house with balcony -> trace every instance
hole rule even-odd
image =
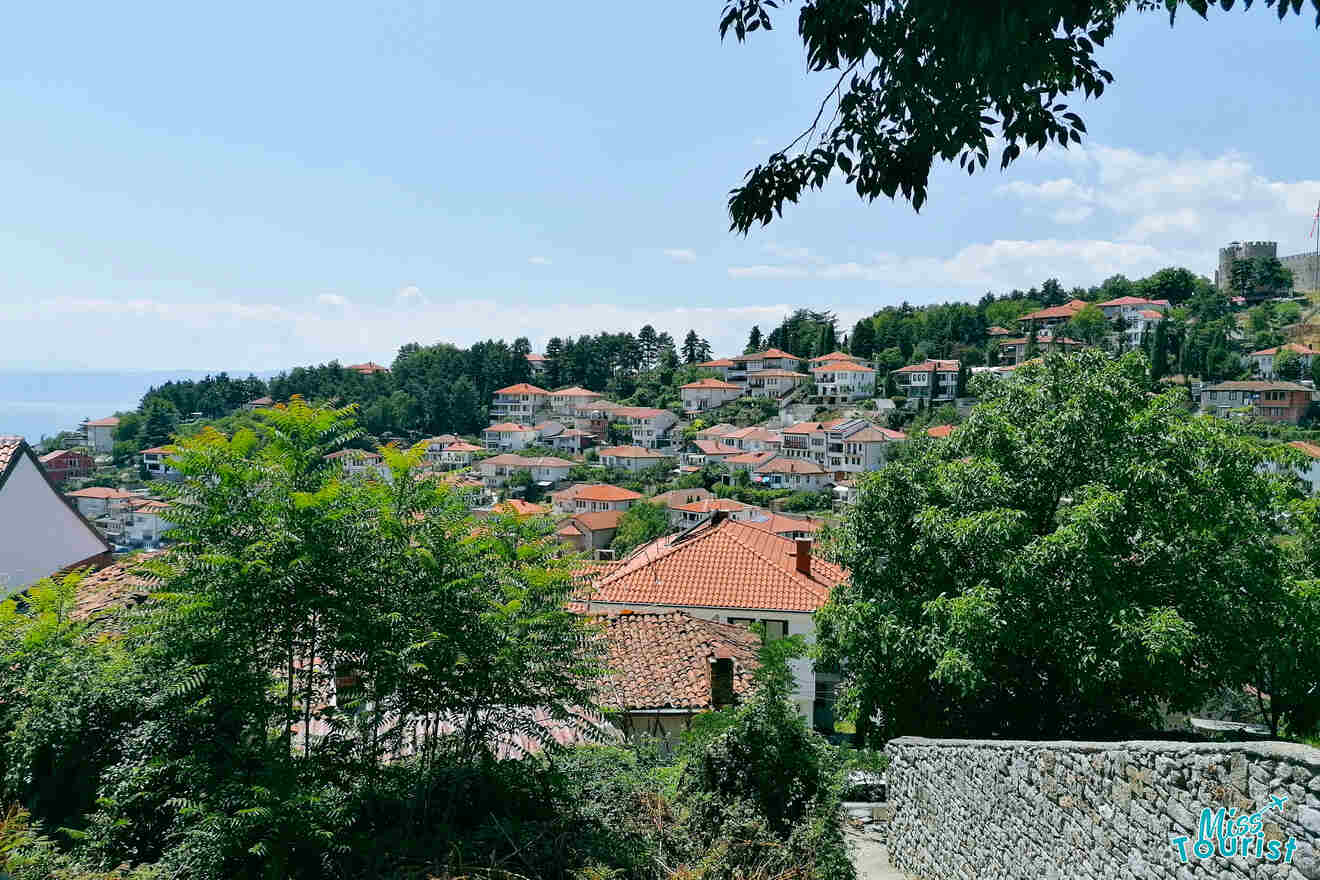
[[[960,361],[932,359],[922,363],[905,366],[891,372],[898,393],[907,397],[907,408],[916,408],[921,405],[930,406],[956,401]]]
[[[709,463],[719,463],[742,452],[739,447],[726,443],[718,439],[706,439],[698,437],[692,441],[687,452],[683,456],[683,464],[699,467]]]
[[[483,447],[463,441],[459,441],[442,448],[438,463],[442,469],[449,470],[465,467],[472,465],[478,455],[484,451]]]
[[[544,487],[551,487],[567,480],[570,471],[574,465],[572,461],[550,456],[524,457],[510,453],[505,453],[482,460],[476,465],[485,488],[500,488],[507,485],[510,477],[519,472],[528,472],[533,482]]]
[[[714,497],[710,490],[700,487],[676,489],[661,493],[646,499],[650,503],[670,508],[683,504],[687,504],[708,499]]]
[[[1275,364],[1278,355],[1286,351],[1296,354],[1300,360],[1303,376],[1310,376],[1313,360],[1320,353],[1306,345],[1295,343],[1289,343],[1284,345],[1272,347],[1253,352],[1246,356],[1246,360],[1253,374],[1265,379],[1275,379],[1277,375]]]
[[[833,424],[824,430],[826,445],[826,460],[824,466],[835,481],[850,479],[854,475],[880,469],[888,460],[896,443],[906,440],[906,435],[899,431],[875,426],[863,419],[849,419]]]
[[[1313,399],[1313,389],[1297,383],[1282,381],[1251,380],[1247,381],[1228,381],[1204,387],[1201,392],[1200,411],[1223,417],[1241,414],[1267,421],[1296,425],[1307,414]]]
[[[483,430],[482,435],[483,442],[487,450],[506,451],[515,451],[534,445],[537,441],[537,432],[534,426],[511,422],[494,424]]]
[[[543,441],[556,451],[577,455],[581,454],[587,449],[595,445],[595,437],[588,432],[574,428],[565,428],[563,431]]]
[[[710,519],[716,511],[720,511],[731,519],[746,520],[766,511],[761,508],[729,498],[713,498],[669,507],[670,525],[677,528],[688,528]]]
[[[589,513],[611,511],[624,512],[642,498],[640,493],[610,484],[580,484],[572,488],[572,513]]]
[[[539,377],[545,374],[549,360],[544,354],[534,353],[528,353],[525,357],[531,368],[533,376]]]
[[[1041,309],[1021,316],[1018,320],[1022,336],[1029,336],[1033,326],[1038,338],[1055,336],[1059,328],[1068,323],[1090,303],[1075,299],[1063,305]]]
[[[782,434],[781,456],[788,459],[813,461],[823,467],[826,461],[826,443],[825,436],[827,428],[837,425],[843,420],[833,420],[828,422],[812,421],[799,422],[783,429]]]
[[[745,381],[747,392],[750,396],[780,400],[788,396],[811,379],[810,374],[777,368],[769,368],[747,374]]]
[[[327,460],[336,462],[341,465],[345,476],[381,479],[389,481],[392,477],[382,455],[377,452],[359,449],[342,449],[323,457]]]
[[[998,340],[998,363],[1003,366],[1017,366],[1029,359],[1030,340],[1026,337],[1011,337]],[[1085,343],[1060,335],[1048,337],[1037,337],[1037,357],[1050,353],[1070,353],[1084,347]]]
[[[38,460],[54,484],[59,485],[72,478],[90,476],[95,466],[92,456],[82,450],[54,450],[40,456]]]
[[[872,366],[863,358],[839,351],[835,351],[812,359],[808,363],[808,369],[811,370],[819,366],[842,362],[851,363],[863,366]]]
[[[809,642],[815,638],[814,615],[827,601],[831,591],[845,580],[849,572],[812,554],[812,541],[786,539],[752,523],[733,520],[717,510],[709,520],[679,534],[662,537],[632,552],[620,562],[594,571],[579,595],[578,609],[586,613],[616,613],[627,610],[637,615],[682,611],[694,617],[747,627],[756,622],[764,626],[767,640],[800,634]],[[809,720],[819,708],[818,695],[828,696],[838,676],[817,671],[811,660],[800,657],[789,662],[794,675],[794,703]]]
[[[644,471],[657,466],[673,467],[678,457],[673,453],[635,445],[602,448],[599,453],[600,463],[606,467],[618,468],[632,472]]]
[[[161,446],[140,450],[141,460],[147,479],[164,479],[176,481],[182,478],[167,462],[176,450],[173,446]]]
[[[602,399],[578,407],[574,414],[574,428],[590,435],[597,444],[605,442],[608,438],[610,426],[615,419],[616,411],[627,408],[619,404]]]
[[[580,408],[588,407],[593,403],[604,398],[602,394],[578,386],[574,386],[551,392],[549,396],[549,405],[550,411],[560,418],[571,419]]]
[[[779,349],[771,348],[761,352],[739,355],[732,358],[733,366],[729,368],[725,378],[732,382],[745,382],[750,375],[767,370],[781,370],[793,373],[801,372],[802,359]]]
[[[713,378],[703,378],[681,386],[680,391],[685,413],[695,414],[715,409],[744,395],[744,386]]]
[[[668,449],[674,444],[673,429],[679,418],[670,410],[647,407],[617,407],[612,414],[612,420],[628,425],[631,431],[632,444],[648,449]]]
[[[115,505],[146,497],[142,492],[131,492],[124,490],[100,486],[93,486],[67,493],[65,497],[73,503],[80,514],[87,519],[92,521],[105,514]]]
[[[783,437],[781,432],[761,427],[753,426],[726,432],[721,439],[725,444],[733,446],[744,452],[755,452],[768,450],[777,451],[782,447]]]
[[[847,403],[876,397],[876,372],[872,367],[847,360],[834,359],[821,362],[810,368],[815,387],[816,399],[827,405]]]
[[[774,450],[761,450],[763,451],[744,452],[725,458],[722,463],[728,469],[729,475],[727,482],[733,484],[733,478],[740,472],[748,472],[749,474],[769,461],[777,457],[780,453]]]
[[[710,361],[702,362],[695,364],[700,369],[716,373],[719,378],[727,380],[730,371],[739,368],[734,360],[726,358],[719,358]]]
[[[752,481],[763,488],[776,489],[786,489],[794,491],[817,491],[827,487],[831,481],[825,469],[813,460],[777,457],[768,461],[752,471]]]
[[[489,411],[491,423],[510,422],[522,424],[534,424],[549,406],[550,392],[529,383],[519,383],[494,391]]]

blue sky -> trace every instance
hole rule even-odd
[[[809,196],[782,221],[743,238],[728,233],[724,195],[748,167],[794,136],[814,112],[826,78],[805,73],[790,7],[776,31],[740,46],[717,39],[719,3],[515,5],[496,16],[484,4],[233,4],[217,7],[25,4],[10,10],[0,41],[0,312],[0,368],[272,368],[328,359],[389,361],[401,343],[528,335],[539,349],[550,335],[655,325],[679,335],[694,326],[722,352],[740,346],[752,322],[768,328],[792,305],[833,309],[849,322],[886,304],[969,298],[1058,276],[1066,285],[1094,283],[1118,271],[1135,276],[1174,262],[1210,274],[1218,245],[1234,238],[1276,238],[1284,254],[1308,249],[1307,229],[1320,192],[1314,86],[1320,79],[1320,37],[1305,16],[1281,23],[1266,9],[1182,18],[1172,32],[1160,14],[1125,20],[1102,56],[1118,80],[1101,101],[1082,108],[1091,136],[1082,149],[1055,151],[968,178],[953,168],[939,169],[921,215],[902,202],[861,203],[841,185]]]

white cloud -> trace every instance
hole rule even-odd
[[[1089,221],[1091,230],[1117,241],[1143,243],[1161,249],[1200,253],[1193,266],[1210,272],[1219,246],[1235,239],[1278,239],[1282,256],[1305,248],[1305,234],[1320,194],[1320,180],[1273,181],[1247,156],[1234,151],[1220,156],[1145,154],[1134,150],[1100,145],[1047,152],[1043,160],[1067,167],[1069,176],[1032,183],[1015,181],[997,188],[999,193],[1013,197],[1059,223],[1072,224]]]
[[[425,299],[420,288],[415,285],[406,285],[398,290],[397,297],[402,301],[409,302],[424,301]]]
[[[317,296],[317,302],[323,305],[336,306],[345,306],[348,302],[346,298],[339,294],[323,293]]]
[[[537,255],[529,257],[528,262],[534,265],[551,265],[551,260],[544,256]]]
[[[672,248],[668,249],[664,249],[663,253],[675,262],[684,263],[693,263],[697,261],[697,255],[694,250],[683,248]]]

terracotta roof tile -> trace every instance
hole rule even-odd
[[[1274,355],[1284,351],[1290,351],[1303,356],[1312,356],[1320,354],[1320,352],[1298,343],[1289,343],[1282,346],[1271,347],[1257,351],[1251,353],[1251,356]]]
[[[25,442],[24,437],[12,436],[0,436],[0,474],[3,474],[9,467],[12,459],[19,454]]]
[[[443,452],[482,452],[484,448],[467,442],[456,442],[444,447]]]
[[[577,386],[571,387],[549,392],[553,396],[564,396],[581,397],[600,398],[604,396],[597,392]]]
[[[731,360],[738,361],[742,361],[766,359],[789,359],[798,361],[803,360],[796,356],[776,348],[771,348],[761,352],[736,356]]]
[[[696,381],[685,384],[681,386],[681,390],[713,389],[716,390],[743,390],[742,386],[712,378],[703,378]]]
[[[956,426],[948,425],[939,425],[928,428],[926,433],[933,438],[948,438],[954,431]]]
[[[706,620],[676,611],[667,613],[613,614],[603,620],[608,674],[601,687],[601,703],[617,711],[668,709],[701,711],[713,708],[711,670],[714,659],[732,659],[734,697],[745,697],[752,691],[752,674],[758,666],[759,637],[742,626]]]
[[[88,427],[117,427],[120,421],[118,417],[112,416],[94,420],[91,420],[86,423]]]
[[[724,463],[731,465],[750,465],[754,467],[758,467],[768,461],[776,457],[777,452],[769,450],[752,452],[744,452],[726,459]]]
[[[831,590],[846,578],[846,571],[820,558],[811,559],[809,575],[796,571],[796,543],[754,526],[727,519],[713,525],[706,523],[679,535],[662,538],[635,551],[626,559],[612,567],[598,569],[580,598],[594,602],[671,606],[709,607],[814,612],[824,605]]]
[[[66,493],[68,497],[98,499],[125,499],[141,497],[131,492],[108,487],[89,487]],[[0,438],[0,470],[3,466],[2,454],[3,438]]]
[[[577,490],[570,497],[589,501],[614,502],[640,499],[642,495],[632,490],[608,484],[592,484],[590,485],[581,485],[569,488]]]
[[[814,519],[799,519],[770,512],[763,518],[756,518],[742,521],[748,525],[766,530],[781,536],[798,532],[815,532],[820,530],[822,526],[822,521]]]
[[[549,509],[545,506],[532,503],[519,499],[508,499],[494,506],[492,510],[498,513],[519,516],[534,516],[548,513]]]
[[[737,455],[741,450],[737,447],[724,443],[717,439],[698,438],[693,441],[693,445],[704,454],[709,455]]]
[[[850,372],[873,373],[877,371],[869,367],[847,361],[820,364],[812,367],[812,372]]]
[[[702,362],[695,365],[700,368],[704,367],[708,368],[713,367],[731,367],[735,366],[735,362],[731,359],[723,358],[719,358],[710,361]]]
[[[549,395],[551,392],[528,383],[516,383],[516,384],[499,389],[493,393],[497,394],[516,395],[524,394]]]
[[[504,423],[493,424],[484,429],[482,433],[492,433],[531,432],[535,430],[533,427],[521,425],[517,423],[508,422]]]
[[[632,445],[603,448],[599,452],[599,457],[642,458],[656,459],[673,458],[674,454]]]
[[[817,463],[809,459],[801,459],[778,457],[767,462],[756,469],[756,473],[775,473],[805,475],[815,475],[824,474],[825,470]]]
[[[142,570],[141,566],[144,561],[158,554],[144,554],[133,559],[113,564],[90,574],[82,579],[76,590],[74,608],[70,614],[74,619],[85,620],[98,613],[131,607],[146,601],[159,583],[158,578]]]
[[[747,504],[734,499],[724,498],[710,498],[674,506],[673,509],[691,513],[711,513],[716,511],[739,512],[753,509],[754,505]]]
[[[1290,441],[1288,445],[1306,454],[1312,458],[1320,459],[1320,445],[1314,444],[1298,440],[1296,441]]]
[[[552,456],[524,457],[511,453],[504,453],[484,460],[479,464],[486,465],[533,468],[570,468],[574,466],[573,462],[560,458]]]
[[[573,521],[582,529],[597,531],[617,529],[620,521],[626,511],[614,510],[608,511],[598,511],[582,513],[573,517]]]

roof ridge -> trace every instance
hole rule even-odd
[[[779,569],[789,576],[790,580],[801,585],[801,580],[805,580],[810,585],[805,588],[816,598],[828,600],[829,596],[828,588],[820,588],[818,593],[816,583],[808,576],[804,576],[796,568],[788,569],[781,568],[781,564],[768,558],[758,550],[735,537],[737,542],[760,560],[774,568]],[[792,540],[780,536],[770,531],[729,519],[722,522],[713,532],[728,524],[735,524],[743,528],[750,529],[769,538],[787,541]]]

